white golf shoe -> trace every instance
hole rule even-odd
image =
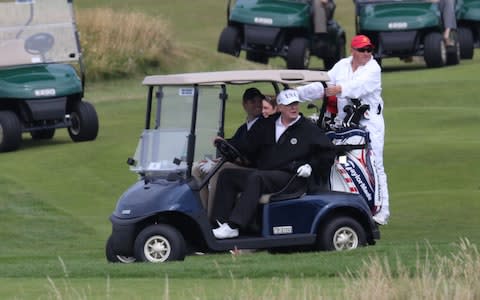
[[[227,224],[229,223],[222,223],[218,228],[214,229],[213,228],[213,233],[215,237],[215,238],[219,239],[234,238],[239,236],[239,230],[237,229],[233,229]]]

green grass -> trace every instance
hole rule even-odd
[[[273,291],[288,291],[271,298],[284,299],[308,298],[299,296],[305,288],[329,295],[340,294],[345,285],[342,277],[349,271],[359,270],[372,256],[387,261],[395,272],[399,275],[398,259],[413,273],[419,261],[427,261],[431,253],[447,255],[456,251],[455,243],[465,237],[477,245],[480,240],[480,221],[478,217],[480,192],[480,161],[478,133],[479,107],[477,101],[480,51],[476,49],[474,61],[462,61],[459,66],[428,70],[420,63],[405,64],[396,60],[384,60],[383,84],[387,130],[385,153],[385,166],[388,174],[392,217],[389,225],[381,228],[382,239],[374,246],[345,253],[307,253],[287,255],[271,255],[265,252],[233,257],[229,254],[221,254],[187,257],[185,261],[159,265],[140,264],[124,265],[107,264],[104,255],[104,245],[110,231],[109,217],[119,196],[137,177],[127,170],[126,158],[132,155],[143,126],[146,90],[141,86],[141,77],[115,81],[87,82],[87,98],[95,104],[100,120],[100,131],[96,142],[72,143],[65,130],[58,130],[53,141],[33,142],[27,134],[19,151],[0,154],[0,221],[0,299],[192,299],[239,299],[267,297]],[[76,3],[79,9],[100,5],[145,12],[166,17],[173,25],[177,41],[198,55],[179,63],[179,71],[200,71],[222,69],[249,68],[254,65],[216,53],[216,41],[225,21],[225,2],[213,0],[207,0],[193,9],[190,1],[164,1],[153,4],[152,0],[130,1],[99,1],[83,0]],[[350,34],[353,30],[352,2],[337,0],[337,16]],[[238,100],[241,94],[237,91],[232,95],[227,117],[229,134],[242,118]],[[273,61],[273,67],[285,67],[278,61]]]

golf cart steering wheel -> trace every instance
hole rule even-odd
[[[54,36],[49,33],[41,32],[43,33],[37,33],[27,38],[24,45],[25,50],[29,53],[34,55],[39,54],[43,54],[50,50],[53,47],[54,43]]]
[[[239,160],[242,165],[246,165],[248,164],[248,160],[245,156],[240,153],[240,151],[231,144],[225,140],[223,139],[219,139],[215,140],[215,145],[218,150],[223,157],[228,161],[233,163],[236,159],[240,159]]]

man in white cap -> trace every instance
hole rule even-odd
[[[383,225],[387,224],[390,215],[389,204],[389,197],[387,179],[383,164],[383,156],[385,127],[383,115],[384,102],[381,96],[381,69],[372,54],[374,46],[366,35],[358,35],[352,38],[351,45],[351,56],[340,60],[334,66],[328,73],[330,80],[330,85],[325,90],[326,96],[337,96],[337,101],[338,113],[337,118],[343,120],[346,114],[342,109],[353,99],[360,99],[362,104],[368,104],[371,108],[365,113],[365,118],[360,121],[360,125],[364,126],[369,133],[372,149],[375,159],[375,164],[379,180],[378,184],[379,186],[381,206],[380,210],[376,212],[373,218],[377,223]],[[301,99],[309,101],[322,98],[324,94],[323,84],[317,82],[297,88]]]
[[[285,90],[278,95],[277,100],[279,112],[267,118],[259,119],[247,134],[247,139],[231,141],[233,145],[243,154],[254,160],[254,164],[258,169],[226,169],[221,171],[219,175],[212,214],[212,219],[218,223],[219,227],[213,230],[214,236],[219,239],[232,238],[239,236],[239,230],[245,228],[254,218],[260,196],[265,193],[272,193],[277,192],[284,188],[292,177],[297,176],[289,186],[288,191],[294,191],[307,184],[307,179],[313,173],[313,178],[317,179],[328,174],[334,158],[334,150],[333,145],[320,128],[301,115],[299,111],[299,98],[296,90]],[[239,192],[241,196],[237,199]]]

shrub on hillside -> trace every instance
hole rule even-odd
[[[174,44],[169,26],[164,20],[135,12],[119,12],[108,8],[85,9],[77,11],[77,18],[86,69],[86,76],[90,79],[97,79],[120,78],[135,74],[146,74],[150,69],[166,67],[172,62],[172,57],[180,55],[179,51]]]

